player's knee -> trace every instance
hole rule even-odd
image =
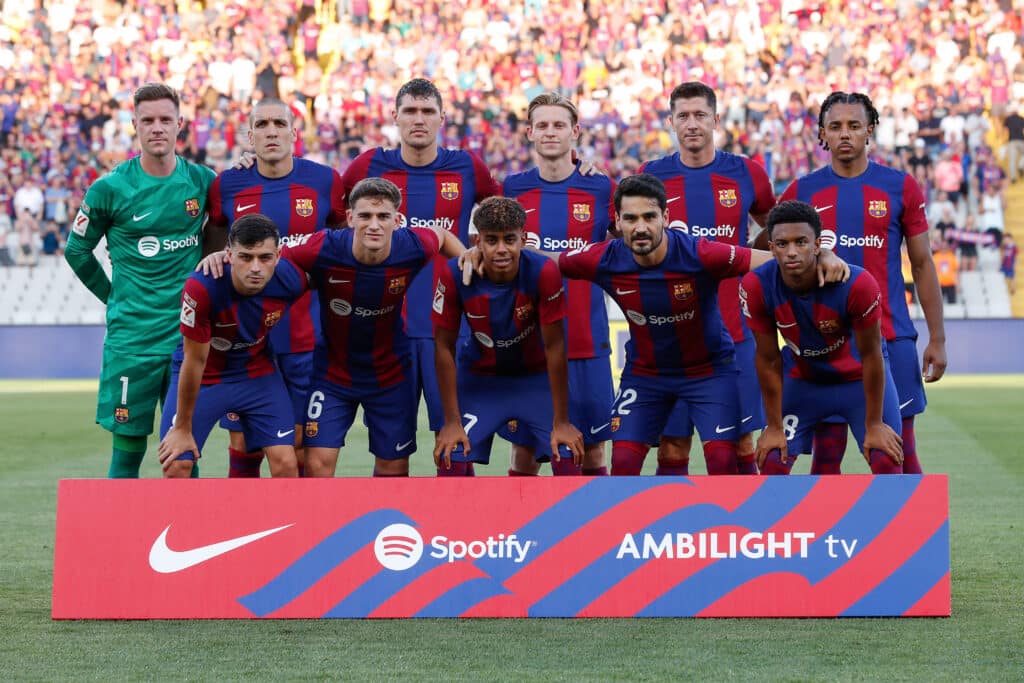
[[[680,437],[662,436],[659,443],[657,456],[659,464],[666,465],[674,465],[689,461],[692,439],[688,437]]]
[[[513,444],[511,454],[511,461],[510,468],[516,472],[525,475],[536,475],[540,469],[540,465],[535,458],[535,451],[531,448],[524,446]]]
[[[597,469],[604,467],[606,459],[605,446],[605,442],[586,444],[583,459],[583,470]]]
[[[246,441],[245,443],[244,433],[239,431],[229,431],[229,447],[242,452],[247,452]]]
[[[265,449],[266,456],[269,464],[271,477],[298,477],[298,468],[294,448],[290,446],[272,446]]]
[[[375,465],[373,475],[377,477],[401,477],[408,476],[409,472],[409,458],[385,459],[379,458],[375,458]]]
[[[170,466],[165,470],[164,474],[165,478],[191,478],[194,463],[192,459],[184,460],[179,459],[172,462]]]
[[[740,457],[751,455],[755,452],[755,448],[753,436],[753,432],[742,435],[737,442],[737,452]]]
[[[333,477],[337,460],[337,449],[311,447],[305,449],[305,474],[309,477]]]
[[[704,453],[708,474],[711,475],[738,474],[736,442],[716,440],[703,443]]]

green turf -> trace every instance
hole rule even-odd
[[[919,450],[927,470],[951,474],[952,619],[747,620],[535,620],[56,622],[49,620],[56,488],[59,477],[101,476],[107,468],[109,437],[92,423],[93,397],[88,384],[0,383],[0,516],[4,528],[0,557],[0,680],[206,680],[210,679],[495,680],[670,680],[693,679],[801,680],[1017,680],[1024,678],[1024,595],[1022,535],[1024,528],[1024,461],[1019,443],[1024,412],[1024,378],[950,377],[929,391],[930,410],[919,422]],[[363,429],[355,428],[338,473],[362,477],[370,472]],[[211,440],[202,463],[206,476],[226,472],[225,439],[218,433]],[[428,474],[428,439],[423,437],[413,473]],[[863,472],[867,467],[850,452],[847,470]],[[159,470],[150,456],[143,473],[155,477]],[[499,462],[486,473],[504,472]]]

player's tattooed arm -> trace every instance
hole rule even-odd
[[[914,283],[917,291],[928,329],[929,338],[922,359],[922,368],[925,382],[933,382],[939,380],[944,374],[947,364],[942,298],[927,233],[922,233],[906,239],[907,251],[910,259]]]
[[[177,401],[177,412],[172,426],[159,445],[158,454],[163,471],[168,474],[174,467],[178,457],[186,452],[191,451],[197,460],[201,456],[193,434],[193,427],[192,423],[195,405],[201,386],[202,377],[210,347],[209,342],[202,343],[183,336],[184,359],[180,370]]]
[[[451,469],[451,451],[461,444],[466,454],[470,452],[470,442],[462,424],[461,412],[458,400],[456,377],[455,350],[458,333],[435,324],[435,367],[444,416],[444,425],[436,436],[433,454],[435,464],[446,469]]]
[[[787,441],[783,424],[782,405],[782,358],[776,335],[759,332],[754,332],[756,348],[755,365],[763,399],[766,417],[766,426],[758,439],[755,453],[758,466],[763,468],[764,464],[772,450],[780,450],[782,464],[787,464],[788,458]]]

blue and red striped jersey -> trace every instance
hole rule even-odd
[[[607,239],[609,229],[614,225],[614,181],[602,175],[583,176],[577,169],[566,179],[559,182],[544,181],[537,169],[507,177],[503,184],[503,196],[517,199],[527,212],[526,230],[526,244],[545,251],[560,252],[575,249]],[[597,285],[581,280],[565,280],[568,314],[566,321],[567,354],[569,359],[585,359],[610,355],[609,326],[603,293]]]
[[[381,264],[369,266],[359,263],[352,253],[353,230],[333,230],[316,232],[306,243],[284,249],[283,253],[311,275],[319,298],[324,344],[316,347],[314,373],[340,385],[368,389],[387,388],[407,380],[410,348],[401,320],[401,308],[412,280],[439,252],[438,236],[432,229],[397,229],[392,233],[391,252]]]
[[[775,205],[775,197],[769,177],[762,166],[749,158],[719,151],[711,163],[700,168],[692,168],[683,164],[678,153],[647,162],[640,168],[640,172],[651,174],[660,179],[666,185],[670,227],[680,229],[696,237],[741,246],[749,245],[749,216],[765,214]],[[738,278],[722,280],[719,293],[722,318],[735,343],[747,338],[745,322],[738,305]]]
[[[900,251],[903,240],[927,232],[924,197],[916,181],[908,174],[870,161],[867,170],[856,178],[838,176],[830,166],[823,167],[793,182],[783,193],[781,200],[798,199],[813,205],[820,214],[823,229],[835,231],[836,237],[835,254],[849,263],[862,266],[876,279],[882,295],[882,333],[886,340],[918,337],[906,303]]]
[[[331,168],[305,159],[295,158],[293,171],[282,178],[266,178],[259,173],[255,164],[247,169],[227,169],[216,178],[209,192],[210,221],[216,225],[229,225],[242,215],[258,213],[268,216],[277,226],[282,237],[282,244],[295,245],[308,235],[327,226],[343,225],[345,221],[344,200],[340,175]],[[308,293],[287,312],[285,320],[271,332],[271,345],[275,353],[309,352],[313,350],[319,330],[319,312],[312,293]]]
[[[400,149],[377,148],[366,152],[355,159],[343,175],[343,186],[346,199],[357,182],[367,177],[383,177],[395,183],[401,189],[403,222],[406,227],[438,227],[455,234],[464,245],[469,243],[469,229],[473,206],[487,197],[501,194],[501,189],[481,160],[469,152],[439,148],[437,158],[426,166],[411,166],[402,161]],[[432,326],[430,315],[434,268],[417,276],[411,284],[404,311],[407,336],[415,338],[432,338]],[[438,257],[435,267],[442,265],[444,261]]]
[[[275,368],[268,344],[269,333],[285,319],[289,306],[307,292],[307,277],[293,263],[281,258],[266,287],[258,294],[249,296],[238,293],[232,285],[230,264],[225,264],[223,277],[217,278],[197,272],[192,273],[185,283],[182,298],[182,307],[179,326],[183,337],[202,343],[210,343],[210,348],[202,380],[203,385],[239,381],[271,374]],[[178,363],[184,359],[183,344],[179,343],[173,357]]]
[[[664,238],[668,243],[668,252],[664,261],[656,267],[641,266],[635,260],[632,252],[620,238],[561,254],[559,264],[564,276],[594,281],[613,297],[626,316],[630,330],[630,339],[626,346],[626,371],[645,376],[678,376],[695,377],[711,375],[718,368],[734,364],[734,344],[723,324],[718,304],[719,282],[724,278],[740,276],[749,270],[751,251],[747,248],[694,238],[677,230],[665,230]]]
[[[862,380],[861,357],[853,338],[854,331],[871,327],[881,321],[881,293],[875,279],[863,268],[852,266],[850,279],[844,283],[831,283],[804,293],[796,293],[782,281],[777,262],[772,260],[743,276],[740,292],[742,306],[750,328],[756,332],[775,335],[777,329],[786,345],[783,351],[790,376],[810,382],[829,384]],[[887,353],[883,342],[883,356]]]
[[[459,332],[463,313],[470,332],[457,351],[459,366],[481,375],[518,375],[539,373],[547,369],[541,326],[562,321],[566,316],[563,280],[555,262],[545,256],[524,250],[520,254],[519,269],[515,280],[507,283],[498,283],[476,276],[468,286],[462,283],[462,275],[455,258],[439,269],[433,302],[433,322],[436,327]]]

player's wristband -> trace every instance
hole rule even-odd
[[[825,229],[821,231],[820,238],[820,247],[825,249],[834,250],[837,241],[837,237],[835,231]]]

